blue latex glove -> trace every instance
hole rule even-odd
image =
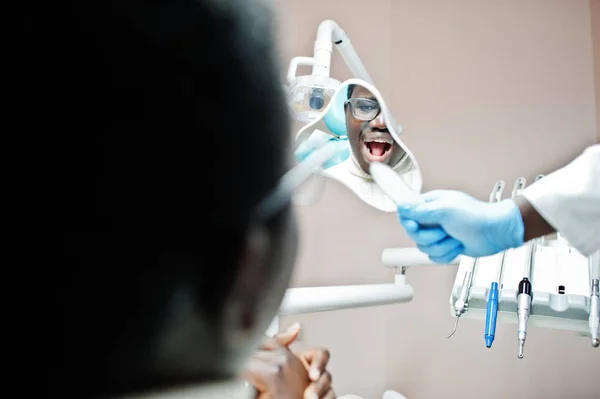
[[[302,162],[311,154],[316,150],[331,142],[332,141],[336,143],[337,150],[335,155],[331,158],[323,165],[323,169],[327,169],[345,161],[350,155],[349,145],[347,139],[340,139],[316,130],[308,139],[299,145],[294,154],[297,162]]]
[[[523,244],[524,236],[524,225],[520,211],[515,203],[511,200],[506,200],[496,203],[483,202],[461,192],[440,190],[426,193],[422,197],[424,203],[420,204],[400,206],[398,210],[400,221],[410,238],[414,240],[421,251],[429,255],[430,259],[437,263],[448,263],[461,254],[473,257],[489,256],[507,249],[517,247]]]

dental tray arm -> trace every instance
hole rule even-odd
[[[413,287],[406,282],[406,268],[432,265],[439,266],[441,265],[434,263],[424,254],[416,248],[387,248],[382,251],[381,260],[384,266],[394,269],[394,279],[393,283],[381,284],[313,287],[288,288],[282,301],[278,314],[279,316],[366,307],[408,302],[412,300],[414,293]],[[450,263],[456,266],[460,260],[460,256]]]

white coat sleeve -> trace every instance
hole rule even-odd
[[[600,249],[600,144],[589,147],[577,158],[565,167],[546,176],[523,191],[523,195],[546,221],[566,238],[578,251],[587,256]]]

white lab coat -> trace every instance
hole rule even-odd
[[[600,145],[593,145],[585,150],[581,155],[565,167],[546,176],[523,191],[523,195],[546,221],[566,238],[578,251],[587,256],[600,249]]]

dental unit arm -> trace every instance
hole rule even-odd
[[[381,260],[385,267],[395,269],[394,283],[382,284],[289,288],[287,289],[277,316],[284,316],[345,309],[359,308],[409,302],[413,299],[414,292],[413,287],[406,282],[406,269],[410,267],[425,266],[442,266],[431,261],[426,254],[422,253],[416,248],[387,248],[382,251]],[[276,317],[267,332],[267,336],[275,334],[279,328],[278,317]],[[450,265],[459,265],[460,256],[450,263]]]
[[[334,20],[325,20],[318,25],[317,36],[314,45],[313,57],[294,57],[290,62],[287,75],[287,79],[289,86],[289,103],[297,120],[307,123],[315,119],[325,108],[340,85],[340,81],[330,77],[331,56],[334,44],[354,77],[373,84],[372,80],[364,65],[346,34]],[[312,66],[312,75],[296,76],[298,66]]]

